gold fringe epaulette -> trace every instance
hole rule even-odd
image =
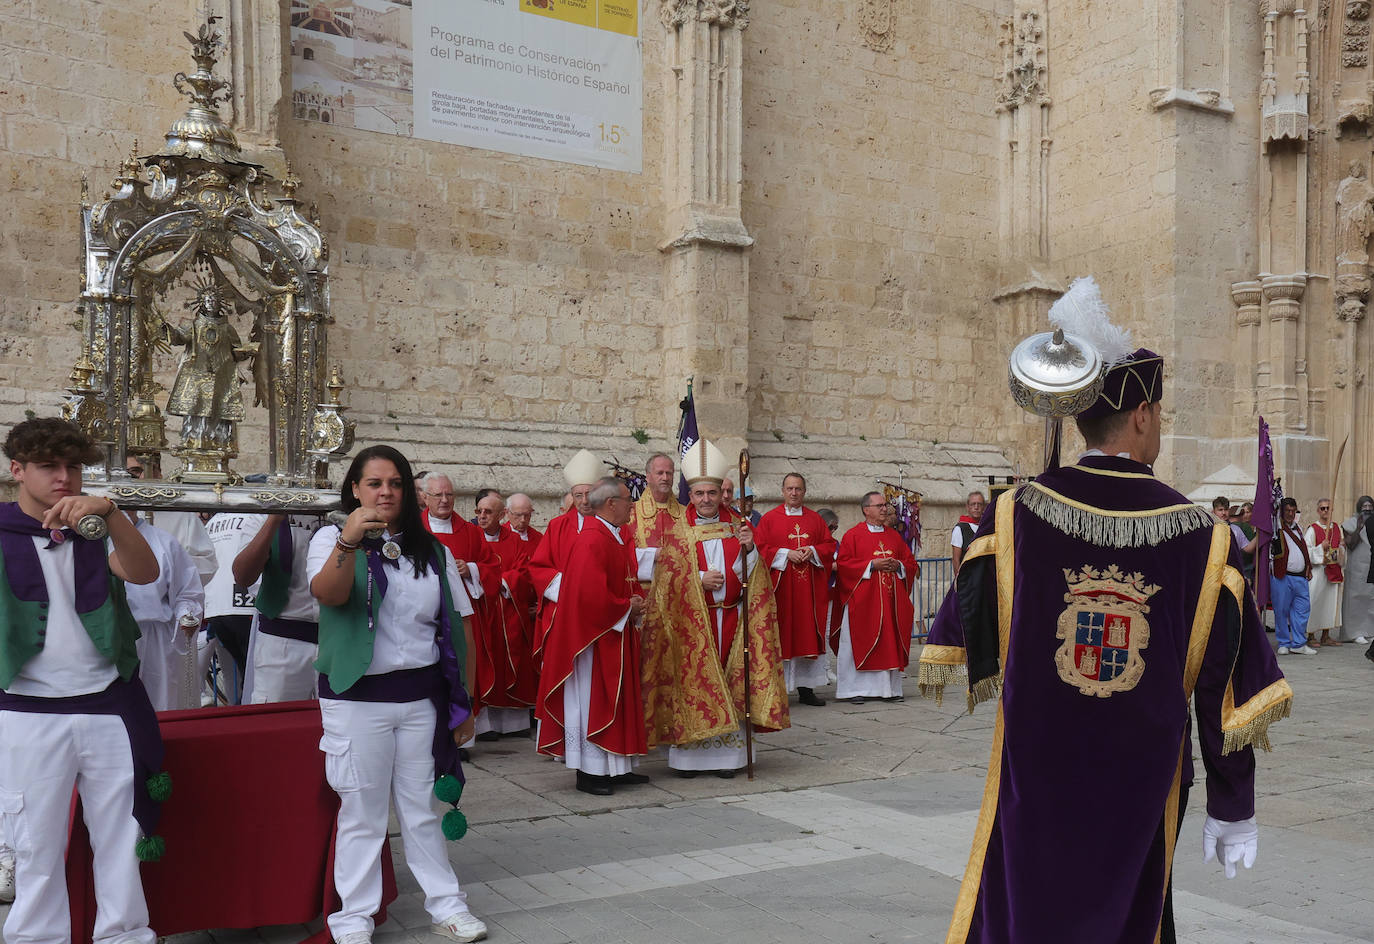
[[[1134,548],[1157,545],[1183,534],[1211,527],[1215,522],[1213,516],[1199,506],[1188,503],[1140,511],[1118,511],[1093,507],[1066,497],[1038,483],[1033,482],[1021,488],[1016,500],[1031,513],[1060,532],[1094,545],[1115,548]]]
[[[1290,696],[1265,709],[1239,727],[1224,732],[1222,754],[1226,755],[1249,746],[1257,747],[1267,752],[1271,751],[1272,747],[1268,737],[1268,729],[1271,724],[1290,716],[1293,701]]]
[[[978,704],[998,697],[1002,684],[1002,677],[1000,673],[979,681],[971,686],[967,696],[967,707],[970,715]]]
[[[966,668],[961,664],[943,664],[922,661],[918,663],[917,674],[918,688],[922,697],[934,698],[937,706],[942,705],[944,688],[964,678]]]

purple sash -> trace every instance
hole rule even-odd
[[[101,692],[84,695],[56,698],[41,698],[0,691],[0,710],[49,714],[117,715],[123,722],[130,742],[133,771],[133,814],[146,836],[153,836],[160,816],[160,804],[152,799],[147,788],[148,779],[160,771],[164,752],[155,711],[139,678],[137,674],[128,681],[117,679]]]

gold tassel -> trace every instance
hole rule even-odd
[[[1270,724],[1290,716],[1292,704],[1291,697],[1284,700],[1261,712],[1243,726],[1224,732],[1223,756],[1251,745],[1267,752],[1273,750],[1267,734]]]
[[[1095,545],[1116,548],[1134,548],[1157,545],[1183,534],[1210,527],[1215,523],[1211,515],[1198,506],[1173,509],[1150,515],[1116,516],[1069,505],[1031,483],[1020,490],[1017,496],[1018,503],[1057,531]]]
[[[918,663],[917,678],[919,691],[922,697],[934,697],[937,706],[942,706],[944,687],[955,682],[965,675],[964,665],[931,663],[922,661]]]
[[[972,685],[968,693],[967,700],[968,713],[972,713],[976,705],[995,698],[999,695],[1003,678],[1000,673],[983,679]]]

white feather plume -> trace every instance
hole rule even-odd
[[[1077,278],[1065,293],[1049,309],[1049,321],[1066,333],[1077,335],[1096,347],[1106,365],[1110,367],[1126,359],[1133,351],[1130,332],[1111,323],[1108,308],[1093,276]]]

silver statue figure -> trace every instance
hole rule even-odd
[[[179,327],[164,323],[164,332],[169,342],[185,348],[168,401],[166,413],[183,417],[181,439],[183,448],[199,450],[221,450],[230,448],[236,443],[235,424],[245,419],[245,408],[236,363],[252,356],[259,346],[255,343],[244,344],[226,316],[219,287],[209,284],[198,287],[192,320]]]

